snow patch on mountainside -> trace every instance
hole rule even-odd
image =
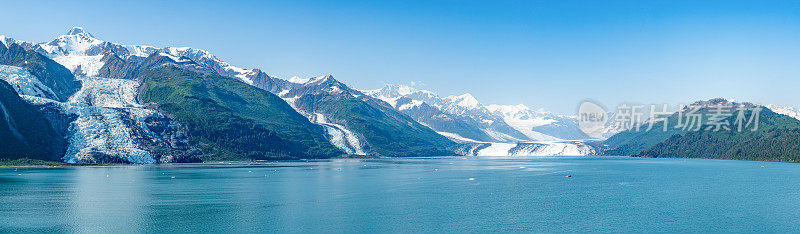
[[[423,104],[423,102],[418,100],[412,100],[410,103],[404,104],[396,108],[399,110],[405,110],[413,108],[419,106]]]
[[[7,82],[16,90],[18,94],[23,95],[34,96],[44,98],[55,98],[56,96],[54,92],[48,87],[40,82],[38,78],[27,71],[27,69],[18,67],[10,66],[0,65],[0,79],[1,79]]]
[[[418,90],[406,85],[394,85],[386,84],[383,88],[374,90],[361,90],[361,92],[365,94],[379,99],[388,103],[393,107],[397,108],[397,101],[402,97],[407,97],[413,100],[417,100],[422,101],[430,105],[437,106],[438,109],[438,103],[433,99],[440,99],[436,95],[429,91],[425,90]]]
[[[0,43],[2,43],[7,49],[10,45],[10,44],[14,43],[12,38],[8,37],[4,35],[0,35]]]
[[[306,83],[311,79],[309,78],[301,78],[297,76],[290,77],[287,81],[298,84],[302,84]]]
[[[104,57],[101,55],[92,56],[76,55],[69,55],[65,56],[58,56],[52,57],[53,60],[62,65],[71,71],[75,72],[79,70],[82,74],[80,75],[92,76],[96,76],[104,64],[105,63],[100,60]]]
[[[467,93],[462,95],[456,96],[450,96],[443,98],[450,101],[459,106],[471,109],[475,109],[480,107],[481,105],[479,101],[473,96],[469,93]]]
[[[326,76],[322,76],[306,78],[301,78],[297,76],[294,76],[285,81],[288,81],[295,84],[307,85],[311,85],[321,83],[327,80],[327,79],[331,76],[327,75]]]
[[[206,50],[196,49],[189,47],[168,47],[158,50],[160,51],[165,51],[177,57],[187,57],[201,65],[209,68],[221,75],[237,78],[250,85],[252,85],[254,81],[247,77],[247,73],[251,73],[252,69],[239,68],[221,60]]]

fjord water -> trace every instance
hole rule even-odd
[[[765,162],[686,159],[649,159],[614,157],[561,157],[557,158],[460,158],[343,160],[268,163],[252,166],[233,165],[217,166],[176,165],[168,166],[77,167],[42,169],[0,169],[0,231],[37,232],[224,232],[241,231],[296,232],[438,232],[523,231],[570,232],[597,231],[715,232],[726,231],[749,232],[798,232],[800,227],[800,164]]]

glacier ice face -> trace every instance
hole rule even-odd
[[[491,145],[478,151],[476,156],[578,156],[597,155],[597,148],[580,141],[555,141],[551,142],[547,142],[512,143],[491,143]]]
[[[583,142],[577,141],[570,141],[566,142],[544,142],[524,143],[520,143],[515,147],[510,150],[510,155],[513,156],[576,156],[597,155],[597,150],[593,147]]]
[[[477,156],[510,156],[510,150],[516,146],[516,144],[512,143],[490,143],[492,144],[488,147],[477,152]]]

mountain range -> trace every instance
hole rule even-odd
[[[4,124],[0,130],[4,158],[30,158],[78,163],[161,163],[242,160],[263,160],[347,157],[403,157],[464,155],[515,156],[594,155],[604,153],[637,155],[671,138],[677,132],[648,134],[625,132],[616,135],[610,131],[608,140],[589,137],[580,130],[575,116],[561,115],[520,105],[486,105],[470,94],[441,97],[433,92],[402,85],[389,85],[373,90],[357,90],[329,75],[306,78],[295,77],[284,79],[272,76],[259,69],[243,69],[223,61],[207,51],[188,47],[159,47],[136,45],[124,45],[100,40],[82,28],[76,27],[48,43],[32,43],[0,35],[0,108]],[[800,116],[792,108],[768,107],[782,114]]]
[[[60,140],[65,151],[59,159],[68,162],[111,163],[141,163],[310,158],[326,158],[352,154],[377,157],[453,155],[459,145],[392,108],[384,102],[351,88],[328,75],[306,79],[294,78],[286,80],[273,77],[257,69],[241,69],[222,61],[207,51],[186,47],[158,47],[120,44],[100,40],[81,28],[77,27],[47,43],[31,43],[0,35],[4,80],[16,84],[15,89],[21,99],[38,108],[55,127],[54,131],[63,133]]]
[[[398,110],[439,132],[456,140],[511,143],[515,142],[538,141],[582,140],[591,139],[578,128],[575,116],[565,116],[543,111],[535,111],[523,105],[484,105],[469,93],[457,96],[440,97],[431,91],[419,90],[403,85],[386,85],[381,89],[365,91],[369,95],[380,99],[388,103]]]

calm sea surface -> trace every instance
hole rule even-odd
[[[682,159],[596,158],[563,157],[559,158],[467,158],[341,160],[268,163],[259,165],[78,167],[46,169],[0,169],[0,232],[313,232],[480,232],[491,231],[514,232],[631,232],[800,232],[800,164],[766,162]]]

